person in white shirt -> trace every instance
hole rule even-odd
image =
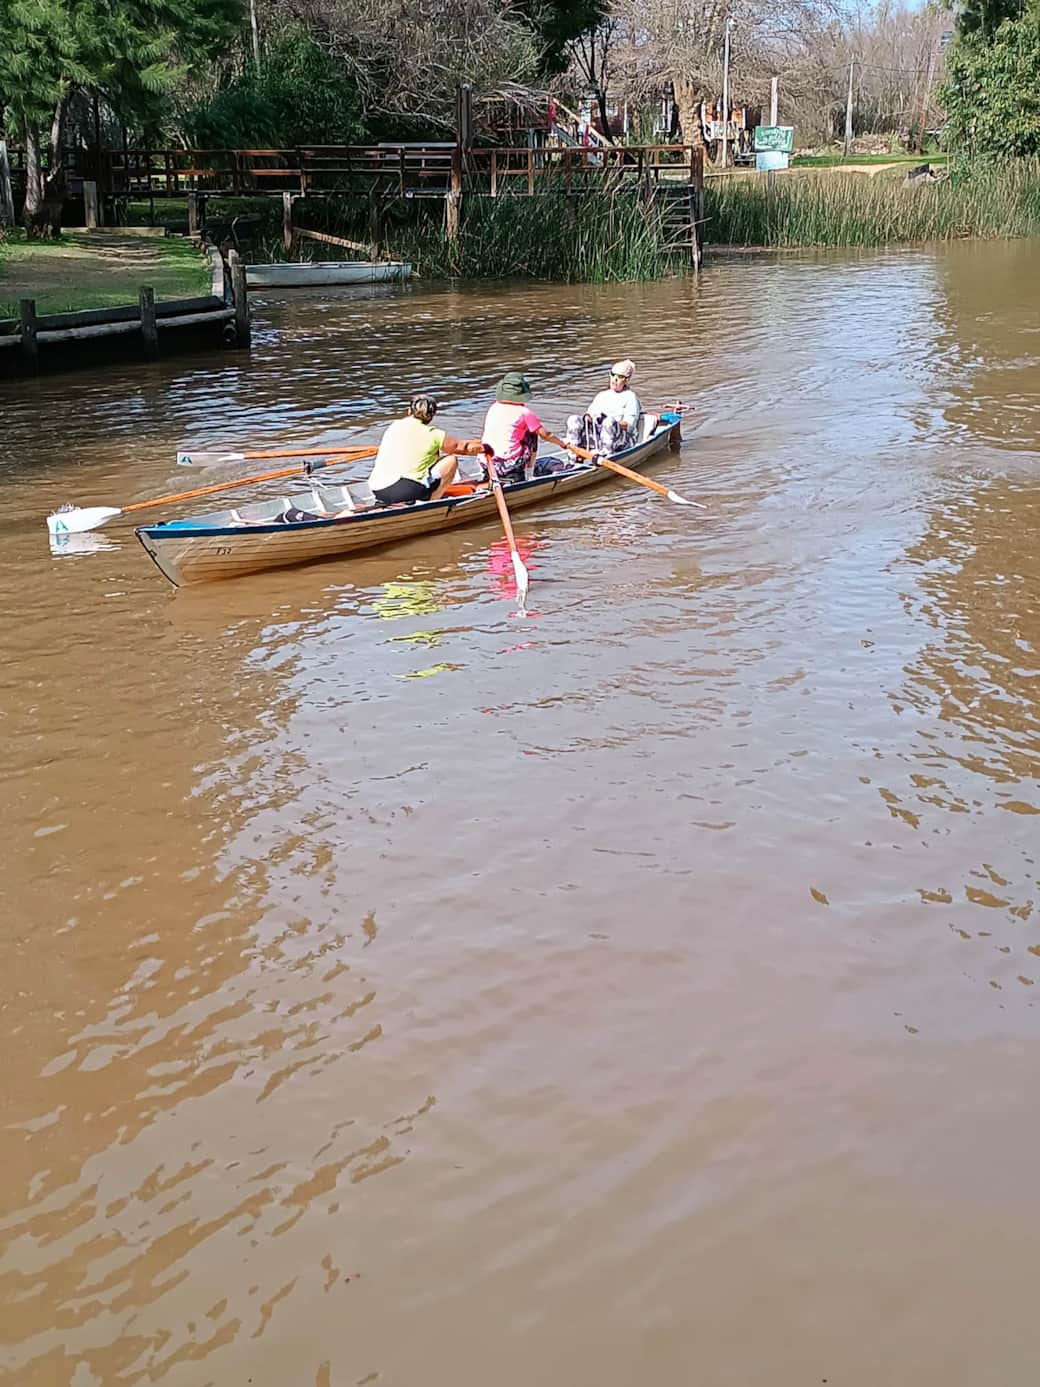
[[[568,442],[583,446],[599,449],[608,454],[633,446],[639,440],[639,423],[642,413],[641,402],[630,384],[636,367],[630,359],[625,359],[614,364],[610,373],[609,387],[595,395],[584,416],[574,414],[568,418]]]

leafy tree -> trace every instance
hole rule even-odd
[[[543,46],[541,68],[544,75],[556,75],[567,67],[569,56],[568,45],[581,36],[595,31],[606,18],[609,7],[607,0],[518,0],[514,7],[515,12],[524,18],[535,31]]]
[[[940,97],[947,110],[951,148],[969,155],[1016,157],[1040,153],[1040,0],[1033,0],[1018,18],[1004,18],[990,34],[982,23],[959,35],[947,51],[947,75]]]
[[[193,63],[213,56],[241,24],[241,0],[0,0],[0,104],[6,108],[7,123],[20,130],[26,149],[27,186],[24,219],[30,235],[58,234],[64,195],[63,140],[69,101],[75,91],[96,93],[125,118],[153,116],[169,92],[183,82]]]
[[[360,143],[367,137],[358,89],[345,66],[330,56],[305,29],[294,27],[284,31],[265,47],[260,71],[250,64],[207,101],[188,111],[179,123],[188,142],[204,148],[278,147],[313,144]]]
[[[981,33],[987,40],[992,39],[1001,23],[1007,19],[1019,19],[1023,11],[1023,0],[966,0],[957,20],[958,32],[963,35]]]

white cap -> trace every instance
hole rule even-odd
[[[611,369],[611,374],[629,379],[633,376],[636,367],[631,359],[624,359],[614,364]]]

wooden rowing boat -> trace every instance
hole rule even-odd
[[[496,501],[486,485],[462,482],[434,501],[409,505],[377,506],[366,483],[336,486],[310,480],[307,491],[218,512],[136,528],[138,538],[163,575],[176,586],[228,578],[340,556],[496,517]],[[544,503],[611,479],[611,473],[592,463],[573,463],[563,455],[552,454],[540,462],[561,469],[504,486],[511,512]],[[612,456],[636,471],[669,446],[677,447],[680,440],[680,416],[664,412],[655,428],[639,443]],[[306,512],[307,519],[285,519],[289,511]]]

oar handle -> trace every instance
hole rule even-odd
[[[180,493],[169,494],[149,500],[135,503],[122,507],[124,513],[132,512],[147,508],[188,500],[241,487],[295,475],[308,475],[315,470],[347,461],[355,461],[364,456],[374,456],[377,450],[373,447],[363,450],[354,450],[350,457],[330,456],[324,460],[306,467],[291,467],[222,482]]]

